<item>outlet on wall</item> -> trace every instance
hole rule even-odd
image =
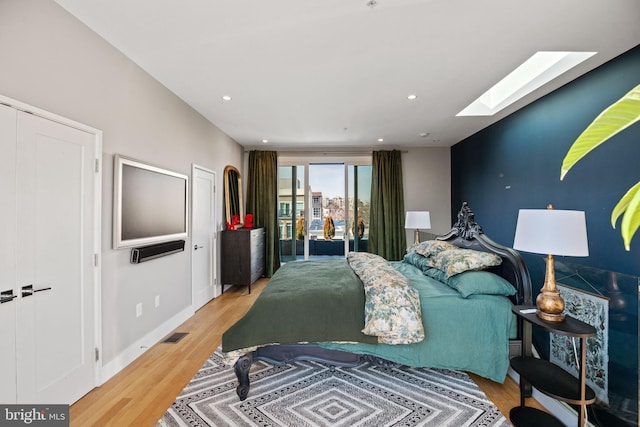
[[[138,303],[137,305],[136,303],[136,317],[141,317],[142,315],[142,303]]]
[[[157,295],[155,297],[155,306],[156,308],[159,307],[160,303],[160,297],[161,296]]]

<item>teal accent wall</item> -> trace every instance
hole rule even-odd
[[[600,112],[640,83],[640,45],[453,146],[451,150],[452,213],[457,213],[462,202],[467,201],[486,234],[499,243],[512,247],[519,208],[541,209],[552,203],[556,209],[582,210],[586,212],[589,257],[556,257],[556,279],[561,283],[608,298],[609,310],[609,350],[608,371],[604,373],[608,380],[610,405],[590,415],[590,420],[598,425],[638,425],[637,399],[638,391],[638,290],[640,279],[640,231],[631,241],[631,251],[625,251],[619,230],[611,228],[610,217],[612,209],[627,190],[640,181],[640,123],[631,126],[590,153],[573,167],[562,182],[559,178],[562,160],[572,143]],[[535,298],[544,280],[545,268],[544,256],[522,253],[531,275]],[[544,358],[549,359],[549,335],[534,329],[534,344]]]
[[[550,203],[557,209],[585,210],[586,214],[590,257],[574,258],[572,262],[640,277],[640,233],[632,242],[630,252],[625,251],[619,231],[610,226],[610,213],[617,202],[627,190],[640,180],[640,122],[628,128],[583,158],[568,174],[562,182],[559,178],[562,160],[572,143],[600,112],[640,83],[640,45],[631,50],[453,146],[451,151],[452,187],[452,212],[456,214],[462,201],[468,201],[484,231],[499,243],[512,246],[518,210],[524,208],[544,208]]]

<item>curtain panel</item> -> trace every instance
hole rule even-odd
[[[280,266],[278,220],[277,214],[278,178],[277,151],[254,151],[249,152],[248,169],[247,196],[246,212],[254,215],[254,226],[265,228],[265,276],[271,277]]]
[[[401,152],[397,150],[391,151],[373,151],[372,157],[371,211],[370,216],[369,252],[377,254],[391,261],[401,260],[406,252],[406,236],[404,226],[404,204],[402,170]]]

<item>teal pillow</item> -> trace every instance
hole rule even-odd
[[[429,268],[427,263],[427,259],[423,256],[417,253],[413,252],[412,253],[408,253],[404,256],[403,261],[404,262],[418,268],[419,269],[424,271],[425,268]]]
[[[493,273],[486,271],[467,271],[451,277],[446,281],[446,284],[458,291],[463,298],[476,294],[495,295],[510,296],[514,295],[516,291],[512,284],[503,278]]]
[[[445,284],[447,284],[447,277],[445,272],[438,269],[437,268],[427,267],[428,268],[423,268],[423,274],[434,279],[439,281]]]

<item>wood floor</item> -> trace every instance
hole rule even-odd
[[[267,283],[267,279],[261,279],[252,286],[252,292],[249,296],[246,288],[233,287],[198,311],[195,315],[174,331],[189,334],[176,344],[158,343],[103,385],[95,389],[70,407],[70,425],[74,427],[97,426],[133,426],[138,427],[153,426],[211,354],[220,346],[222,333],[246,312]],[[508,419],[509,408],[519,405],[519,394],[517,384],[509,377],[501,384],[472,375],[471,376]],[[528,399],[527,405],[543,408],[532,399]]]

